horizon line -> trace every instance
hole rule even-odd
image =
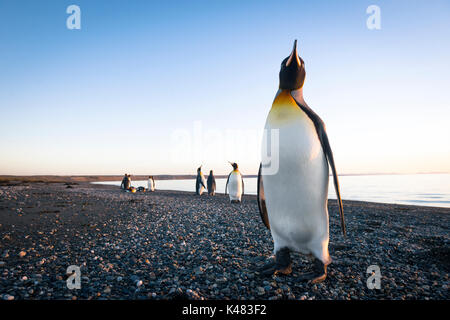
[[[123,176],[123,172],[119,174],[30,174],[0,174],[0,178],[13,177],[102,177],[102,176],[106,177]],[[415,172],[407,173],[389,172],[367,173],[343,173],[337,175],[339,176],[357,176],[380,175],[401,175],[424,174],[450,174],[450,172],[429,171],[431,172]],[[178,174],[162,173],[154,174],[156,173],[146,174],[141,173],[137,174],[130,174],[133,176],[175,176],[173,177],[182,176],[188,176],[197,175],[194,173],[184,173]],[[245,174],[248,176],[256,176],[259,174],[255,173],[253,174]],[[227,175],[227,173],[223,174],[217,174],[217,176],[223,175]],[[331,174],[328,175],[331,176]]]

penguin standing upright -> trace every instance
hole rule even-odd
[[[120,188],[121,186],[121,189],[125,189],[126,182],[128,178],[127,175],[128,174],[125,174],[122,180],[121,184]]]
[[[239,170],[238,171],[238,167],[237,163],[229,163],[233,166],[233,170],[228,176],[225,189],[225,194],[227,194],[227,190],[228,188],[229,197],[231,202],[233,203],[237,203],[241,202],[241,198],[244,193],[244,184],[243,177]]]
[[[148,183],[148,190],[152,192],[155,191],[155,182],[153,176],[149,176]]]
[[[129,190],[131,187],[131,176],[127,174],[126,173],[121,183],[121,188],[125,190]]]
[[[207,181],[208,194],[211,195],[215,195],[216,184],[214,175],[213,174],[213,170],[210,170],[210,172]]]
[[[203,192],[206,187],[205,179],[203,174],[201,171],[201,167],[203,166],[201,166],[197,169],[196,186],[196,194],[198,195],[202,195]]]
[[[291,265],[290,250],[314,256],[314,271],[301,275],[300,280],[310,280],[314,283],[323,281],[327,274],[327,265],[332,262],[328,251],[329,235],[329,221],[327,203],[329,172],[329,164],[332,171],[339,209],[342,230],[345,236],[345,223],[337,173],[331,149],[323,121],[303,100],[303,87],[305,76],[304,61],[298,56],[296,40],[291,55],[283,60],[279,75],[280,85],[265,124],[265,130],[278,130],[278,170],[273,171],[270,165],[261,164],[258,175],[258,204],[263,222],[270,229],[274,244],[275,261],[268,264],[258,271],[268,276],[277,273],[289,274],[292,270]],[[263,144],[262,156],[264,159],[266,149]]]

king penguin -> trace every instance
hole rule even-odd
[[[330,145],[323,121],[305,102],[303,96],[303,86],[305,78],[305,65],[297,51],[297,39],[290,55],[282,61],[279,76],[279,88],[266,120],[265,131],[278,130],[278,170],[273,170],[269,165],[261,164],[258,172],[257,193],[258,205],[263,222],[270,231],[274,242],[275,260],[259,270],[262,275],[270,275],[279,273],[288,274],[292,273],[290,251],[313,255],[313,271],[300,275],[300,280],[316,283],[323,281],[327,275],[327,266],[332,262],[328,251],[329,237],[329,221],[327,203],[329,172],[329,164],[332,171],[339,209],[342,232],[346,235],[344,216],[337,173]],[[262,154],[264,159],[267,148],[263,145]]]
[[[236,163],[232,163],[230,162],[233,168],[232,172],[229,174],[227,180],[225,190],[225,194],[227,194],[227,190],[228,188],[229,197],[231,202],[233,203],[237,203],[241,202],[241,198],[244,193],[244,184],[243,177],[239,170],[238,169],[238,164]]]
[[[213,196],[215,195],[216,185],[215,178],[213,172],[213,170],[210,170],[210,172],[208,176],[207,182],[208,194]]]
[[[125,174],[121,183],[121,189],[126,189],[126,185],[128,180],[128,178],[127,174]]]
[[[121,183],[121,188],[125,190],[129,190],[131,187],[131,175],[125,174],[125,175]]]
[[[155,182],[153,176],[149,176],[148,183],[148,190],[152,192],[156,191],[155,190]]]
[[[205,179],[203,174],[201,171],[201,167],[203,166],[201,166],[197,169],[196,186],[196,194],[198,195],[202,195],[203,192],[206,187]]]

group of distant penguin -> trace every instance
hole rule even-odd
[[[296,278],[317,283],[323,281],[327,275],[327,266],[332,262],[328,251],[329,239],[329,220],[327,204],[328,196],[329,166],[331,169],[336,193],[342,231],[345,237],[346,231],[337,171],[324,123],[321,119],[306,103],[303,97],[303,86],[306,74],[304,62],[297,52],[297,40],[290,55],[282,61],[279,76],[279,87],[266,121],[265,130],[278,130],[278,170],[273,171],[269,164],[260,163],[257,184],[257,201],[263,223],[270,231],[273,239],[275,259],[258,270],[260,274],[269,276],[275,274],[290,274],[292,270],[290,252],[298,252],[311,256],[314,262],[312,271],[303,274]],[[236,163],[231,163],[233,170],[228,176],[225,193],[229,192],[229,197],[232,202],[240,202],[244,191],[243,178]],[[196,194],[201,195],[206,187],[211,195],[215,194],[215,178],[211,169],[207,184],[199,166],[197,170],[196,187]],[[266,149],[264,145],[261,152],[264,159]],[[130,183],[124,178],[124,187]]]
[[[231,163],[233,169],[228,176],[225,188],[225,194],[228,192],[231,203],[240,203],[242,199],[242,195],[244,194],[244,184],[243,177],[238,168],[238,163]],[[197,195],[202,195],[203,191],[207,189],[209,195],[215,195],[216,185],[215,178],[212,170],[211,169],[206,184],[205,179],[200,166],[197,170],[197,173],[195,189]]]
[[[155,184],[154,177],[149,175],[147,183],[148,188],[142,187],[140,187],[136,188],[131,186],[131,175],[127,174],[125,174],[120,186],[123,190],[134,193],[137,191],[139,192],[151,191],[151,192],[155,191]]]

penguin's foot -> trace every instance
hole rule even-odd
[[[298,277],[299,281],[307,281],[313,284],[322,282],[326,279],[327,275],[326,273],[322,273],[321,275],[314,272],[310,272],[302,274]]]
[[[292,264],[290,264],[286,267],[282,268],[278,268],[275,272],[274,274],[277,275],[281,274],[284,275],[288,275],[292,273]]]
[[[276,275],[280,274],[285,275],[289,275],[292,271],[292,261],[290,255],[290,250],[286,247],[285,247],[276,252],[276,269],[274,273]]]
[[[292,271],[292,261],[290,257],[290,250],[287,248],[283,248],[276,252],[275,261],[269,263],[262,267],[259,271],[262,275],[267,276],[282,274],[285,275],[289,275]]]
[[[262,268],[257,269],[257,272],[264,276],[269,276],[274,274],[276,270],[276,263],[277,262],[274,261],[270,262],[261,267]]]
[[[298,279],[301,281],[307,281],[313,284],[322,282],[326,279],[327,275],[327,266],[323,264],[320,260],[316,259],[314,263],[313,271],[311,272],[305,273],[300,275]]]

